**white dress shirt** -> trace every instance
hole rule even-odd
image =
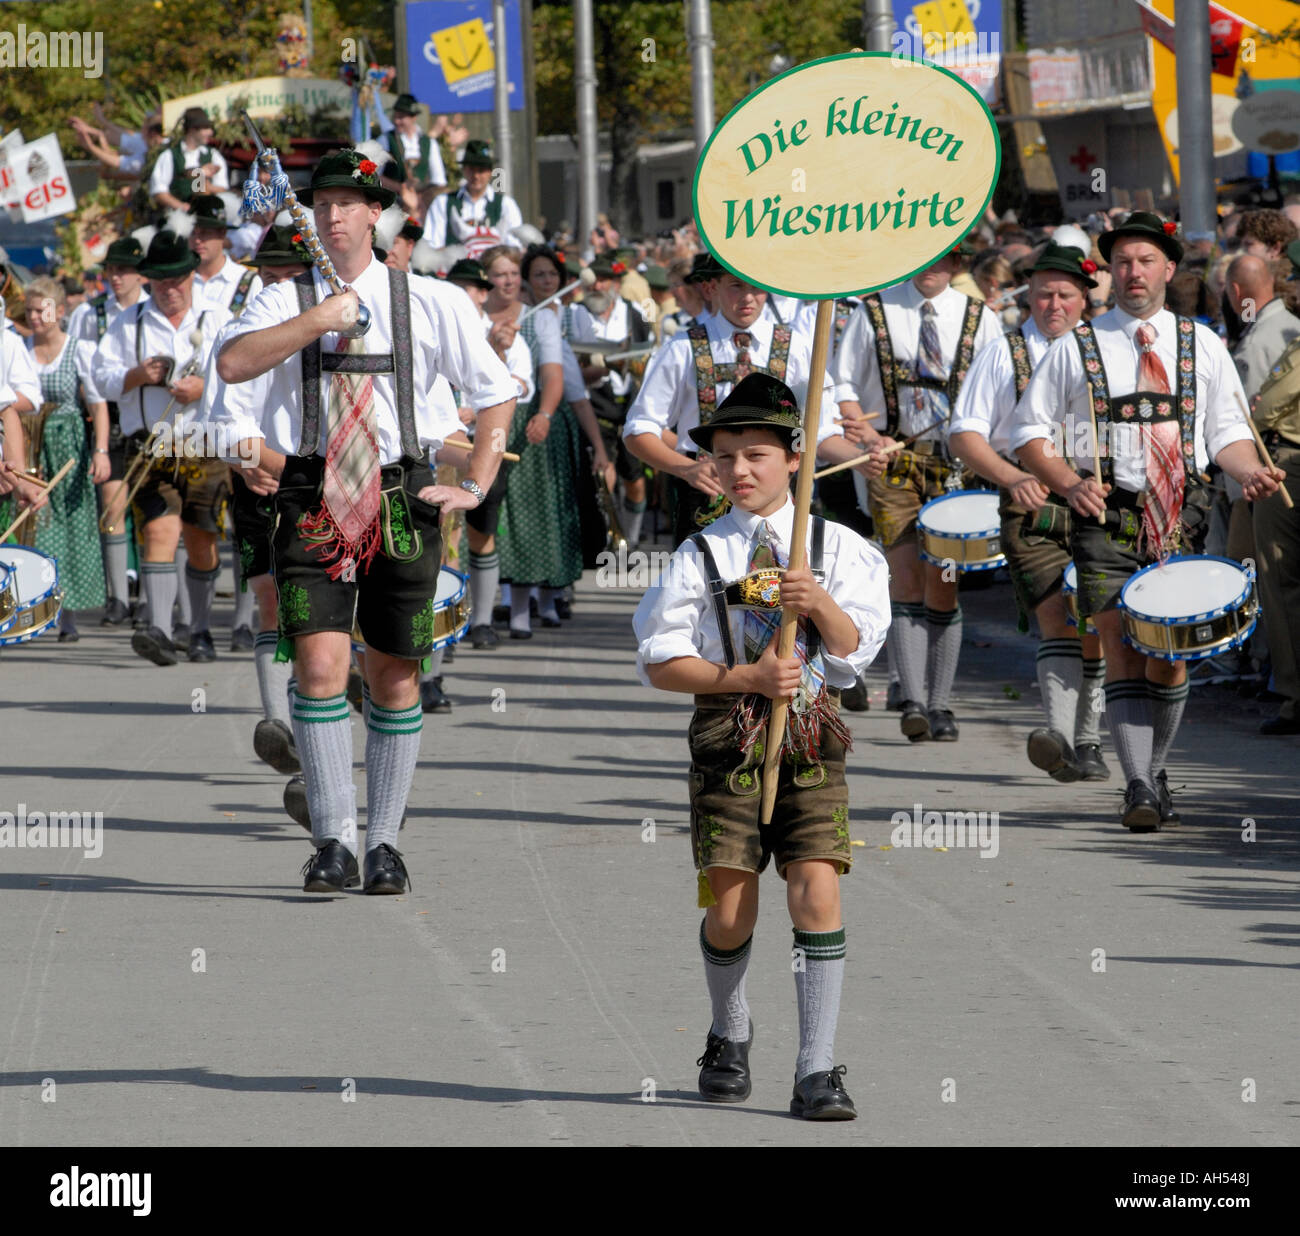
[[[92,297],[77,307],[69,318],[67,329],[68,334],[81,339],[89,340],[97,346],[99,341],[98,320]],[[105,331],[110,327],[124,308],[110,290],[105,295]],[[142,290],[137,303],[149,301],[148,293]]]
[[[197,376],[203,376],[214,340],[230,317],[226,310],[206,304],[193,304],[175,328],[151,300],[145,300],[130,310],[120,312],[100,342],[92,366],[94,381],[105,399],[118,403],[120,429],[128,437],[142,429],[151,430],[164,414],[173,397],[166,386],[139,386],[124,394],[123,388],[128,370],[154,357],[173,357],[173,384],[197,352],[189,337],[198,328],[202,329]],[[200,419],[200,400],[186,405],[173,404],[170,416],[180,415],[183,428]],[[141,325],[140,348],[137,356],[136,339],[137,313]]]
[[[1010,429],[1017,401],[1015,373],[1009,344],[1005,338],[1000,346],[989,346],[977,353],[961,389],[948,429],[948,437],[961,432],[975,432],[985,439],[1000,456],[1011,460]],[[1037,367],[1051,343],[1031,318],[1022,329],[1031,370]]]
[[[641,683],[650,685],[646,666],[682,657],[698,657],[722,666],[726,661],[714,605],[697,548],[689,538],[675,551],[657,583],[645,593],[632,620],[638,645],[637,672]],[[823,645],[822,653],[829,685],[851,687],[882,647],[890,622],[887,564],[880,550],[844,525],[826,520],[823,551],[824,587],[859,632],[858,647],[846,657],[833,657]],[[722,580],[731,582],[746,575],[763,518],[734,507],[704,530]],[[788,498],[783,508],[766,517],[782,554],[788,554],[793,529],[794,505]],[[728,606],[733,648],[739,664],[744,659],[744,609]],[[807,535],[811,549],[811,519]]]
[[[1052,343],[1015,412],[1009,441],[1014,452],[1033,439],[1058,439],[1077,460],[1081,471],[1091,474],[1090,390],[1077,340],[1072,332]],[[1252,437],[1237,397],[1244,398],[1238,373],[1222,341],[1207,326],[1195,324],[1196,395],[1195,438],[1196,469],[1202,472],[1226,445]],[[1143,321],[1116,307],[1092,321],[1111,397],[1120,397],[1137,391],[1141,352],[1134,335]],[[1121,488],[1138,494],[1146,489],[1144,451],[1140,433],[1141,421],[1112,420],[1110,447],[1114,460],[1114,482]],[[1178,388],[1176,319],[1172,313],[1163,308],[1147,321],[1155,331],[1154,350],[1162,363],[1175,396]]]
[[[226,256],[222,267],[211,278],[204,278],[196,269],[194,281],[194,298],[196,302],[200,300],[229,310],[240,281],[250,269]],[[245,308],[261,290],[264,285],[260,276],[255,271],[244,301]]]
[[[472,200],[463,185],[453,194],[442,194],[434,198],[428,210],[425,221],[425,237],[433,248],[438,249],[451,244],[463,244],[479,229],[487,229],[487,211],[489,203],[496,197],[496,191],[489,187],[477,201]],[[521,211],[514,199],[505,194],[500,219],[493,230],[500,241],[504,242],[512,230],[523,223]],[[452,215],[449,225],[448,204],[452,197],[459,199],[460,205],[459,213]]]
[[[873,331],[865,304],[858,307],[851,315],[829,368],[834,376],[836,402],[857,401],[865,413],[879,412],[882,416],[873,423],[875,430],[884,433],[886,409]],[[896,363],[915,373],[922,317],[921,307],[925,300],[911,279],[879,293]],[[967,297],[950,286],[930,301],[935,307],[939,344],[947,369],[951,372],[966,311]],[[916,396],[920,388],[901,382],[896,386],[899,409],[898,436],[920,435],[923,441],[941,440],[944,427],[935,423],[935,414],[925,402],[918,410]],[[989,343],[1001,343],[1003,328],[997,316],[986,307],[982,307],[974,346],[976,355]]]
[[[168,145],[160,153],[153,167],[148,190],[151,196],[170,191],[171,182],[175,176],[172,148]],[[227,163],[219,151],[209,145],[211,157],[210,162],[216,165],[217,170],[210,178],[208,191],[214,193],[229,190],[229,176]],[[185,169],[199,168],[202,145],[191,149],[182,142]]]
[[[20,396],[25,396],[32,404],[33,410],[39,410],[43,401],[43,396],[36,369],[26,345],[26,340],[6,324],[0,331],[0,386],[11,391],[13,395],[8,402],[12,403]]]
[[[677,452],[685,454],[697,450],[688,432],[700,423],[694,356],[690,340],[685,332],[679,332],[652,355],[640,388],[628,412],[623,434],[626,439],[645,432],[659,437],[666,428],[677,432]],[[806,399],[812,347],[811,336],[792,330],[784,382],[794,395],[802,411]],[[715,365],[736,363],[738,352],[733,335],[741,329],[720,314],[711,316],[705,324]],[[750,336],[749,359],[754,367],[768,367],[775,325],[761,316],[745,329]],[[841,432],[834,419],[838,414],[828,369],[824,382],[818,437],[818,443]],[[734,388],[732,381],[716,380],[716,395],[718,407]]]
[[[414,414],[421,448],[437,448],[448,434],[446,412],[427,398],[439,373],[446,377],[475,412],[514,399],[519,387],[487,343],[481,322],[461,290],[436,279],[409,278],[413,364]],[[238,407],[240,400],[225,399],[234,433],[241,437],[265,437],[272,449],[285,454],[299,454],[301,427],[301,355],[296,353],[272,369],[263,412],[259,418]],[[352,286],[372,315],[370,328],[363,338],[366,353],[392,353],[388,267],[373,259]],[[280,324],[299,316],[297,289],[292,280],[266,287],[233,325],[228,339]],[[396,405],[395,374],[372,374],[375,418],[381,465],[400,461],[402,448]],[[322,371],[320,379],[321,435],[324,439],[332,374]],[[318,269],[312,268],[318,303],[331,293]],[[321,353],[336,350],[340,335],[330,332],[320,338]],[[306,453],[316,453],[316,444],[309,444]]]

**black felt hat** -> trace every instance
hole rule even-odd
[[[311,206],[314,193],[317,189],[336,188],[349,188],[357,190],[386,209],[395,200],[396,194],[380,185],[379,168],[373,161],[354,149],[345,149],[326,154],[317,165],[308,188],[298,191],[297,197],[304,205]]]
[[[147,254],[138,269],[140,274],[148,279],[160,279],[180,277],[190,273],[199,266],[199,258],[189,245],[187,238],[183,238],[168,230],[161,230],[152,238]]]
[[[470,139],[460,160],[461,167],[480,167],[493,168],[495,164],[490,145],[487,141]]]
[[[691,269],[685,279],[685,283],[696,283],[720,278],[728,272],[717,260],[711,252],[706,252],[694,255]]]
[[[416,243],[424,237],[424,228],[420,220],[414,217],[408,216],[397,235]]]
[[[264,238],[254,258],[254,264],[258,266],[282,266],[296,264],[312,265],[312,259],[300,232],[294,225],[280,225],[271,227]]]
[[[1153,212],[1135,211],[1129,215],[1113,230],[1102,234],[1098,240],[1098,248],[1104,260],[1110,262],[1112,249],[1117,240],[1125,236],[1139,237],[1159,246],[1169,259],[1177,263],[1183,259],[1183,247],[1177,237],[1177,223],[1163,219]]]
[[[195,194],[190,200],[190,212],[193,217],[195,226],[228,231],[232,226],[226,217],[224,200],[214,194]]]
[[[1099,284],[1089,276],[1097,270],[1096,264],[1077,247],[1061,245],[1049,242],[1038,259],[1029,269],[1031,274],[1040,271],[1062,272],[1074,276],[1090,289],[1095,289]]]
[[[462,283],[468,283],[481,288],[490,290],[494,285],[487,279],[486,274],[480,262],[473,259],[462,259],[453,264],[445,277],[447,281]]]
[[[751,373],[742,380],[719,406],[708,422],[689,431],[691,439],[702,449],[710,451],[714,432],[719,429],[736,430],[754,427],[775,430],[790,445],[803,423],[795,396],[785,384],[767,374]]]
[[[393,115],[401,114],[414,115],[418,113],[419,104],[412,94],[406,93],[400,93],[392,107]]]
[[[117,239],[109,245],[104,260],[104,266],[114,266],[138,268],[144,257],[144,253],[139,241],[133,237],[129,236]]]

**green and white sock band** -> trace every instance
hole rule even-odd
[[[794,948],[802,951],[806,959],[823,961],[842,960],[846,955],[846,940],[844,928],[829,932],[815,933],[794,929]]]

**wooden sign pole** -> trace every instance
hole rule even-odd
[[[803,436],[800,465],[796,483],[794,520],[788,559],[788,569],[800,569],[806,564],[806,539],[815,467],[824,379],[835,300],[829,297],[819,302],[816,320],[803,423]],[[771,702],[762,784],[761,825],[770,824],[774,807],[780,771],[780,750],[784,735],[788,702],[783,698]],[[784,608],[778,643],[778,657],[787,659],[793,654],[797,628],[797,615],[790,608]]]

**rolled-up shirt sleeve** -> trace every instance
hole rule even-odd
[[[993,416],[1005,395],[1008,376],[1014,381],[1010,365],[1008,348],[1004,347],[983,347],[975,355],[965,380],[961,385],[953,415],[947,430],[948,441],[956,433],[975,432],[987,441],[991,437]]]
[[[1223,449],[1234,442],[1253,438],[1242,409],[1245,405],[1245,394],[1239,373],[1221,341],[1208,329],[1198,325],[1196,329],[1196,341],[1199,354],[1213,356],[1216,363],[1212,366],[1207,392],[1204,428],[1205,446],[1210,460],[1215,460]]]
[[[76,349],[75,360],[77,371],[83,387],[84,398],[87,404],[105,402],[105,397],[98,388],[93,375],[93,361],[96,350],[96,344],[90,341],[73,339],[71,345]]]
[[[647,433],[659,436],[666,429],[675,425],[681,410],[679,405],[683,395],[685,369],[691,362],[690,340],[678,335],[652,355],[640,388],[629,410],[623,433],[625,438]]]
[[[873,379],[876,367],[875,347],[866,310],[860,304],[851,314],[829,367],[833,386],[833,395],[836,402],[857,402],[866,410],[876,410],[874,390],[879,388],[878,377]]]
[[[548,311],[541,311],[532,315],[530,320],[533,324],[538,341],[539,365],[552,364],[563,365],[562,335],[558,315]]]
[[[637,641],[637,675],[643,685],[651,686],[646,667],[682,657],[703,658],[701,632],[709,592],[698,562],[698,552],[692,543],[688,542],[673,553],[657,584],[646,591],[633,617],[633,626]]]
[[[531,350],[521,335],[516,335],[506,353],[505,363],[510,372],[524,388],[516,394],[520,404],[529,402],[535,394],[535,386]],[[567,387],[564,397],[569,398]]]
[[[1053,341],[1046,354],[1035,369],[1029,384],[1013,415],[1009,438],[1012,451],[1017,451],[1032,440],[1043,439],[1058,441],[1062,439],[1061,431],[1054,426],[1067,426],[1082,416],[1084,423],[1088,421],[1088,389],[1077,344],[1072,333]]]
[[[24,340],[16,332],[8,331],[3,344],[10,355],[10,363],[7,378],[9,384],[18,396],[25,396],[32,404],[34,409],[39,409],[44,401],[38,371]]]
[[[870,665],[883,647],[891,620],[891,611],[888,591],[889,573],[887,562],[879,549],[847,528],[839,526],[833,562],[826,563],[829,582],[827,591],[859,633],[858,647],[846,657],[834,657],[823,645],[822,654],[828,670],[855,678]]]
[[[206,368],[200,418],[204,423],[222,428],[228,454],[235,442],[247,439],[264,439],[265,435],[260,422],[261,411],[266,407],[270,395],[268,375],[262,375],[247,382],[231,384],[224,382],[217,373],[216,364],[221,348],[236,332],[237,320],[225,325],[213,345]]]
[[[509,370],[488,344],[471,302],[458,289],[436,285],[428,290],[436,295],[422,302],[427,308],[432,333],[426,338],[438,341],[436,346],[439,354],[427,365],[429,374],[441,372],[476,412],[513,400],[518,395],[518,387]]]

